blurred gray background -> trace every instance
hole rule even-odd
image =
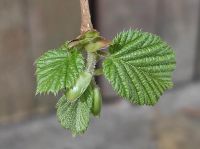
[[[98,79],[101,86],[105,104],[102,111],[100,119],[92,118],[88,131],[82,136],[73,139],[69,132],[62,129],[56,119],[54,106],[57,100],[54,96],[35,96],[35,87],[36,85],[33,64],[36,58],[49,49],[54,48],[58,46],[67,40],[73,39],[79,34],[80,22],[80,17],[79,0],[17,0],[13,1],[9,0],[0,0],[0,149],[123,149],[199,149],[200,145],[200,34],[200,0],[91,0],[91,5],[92,19],[96,28],[100,31],[103,36],[111,39],[120,31],[131,28],[135,28],[154,33],[159,35],[171,45],[175,49],[177,60],[177,67],[173,77],[176,86],[162,96],[159,103],[153,107],[131,105],[126,101],[119,99],[108,84],[106,80],[102,78]]]

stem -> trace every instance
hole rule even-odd
[[[88,0],[80,0],[81,14],[81,26],[80,30],[82,35],[85,32],[89,31],[93,29],[93,26],[91,21],[91,17],[90,13],[89,4]],[[97,59],[97,57],[95,53],[87,52],[87,71],[91,73],[93,76],[94,72]]]
[[[81,14],[81,29],[80,27],[81,34],[88,31],[93,29],[93,26],[91,21],[91,17],[90,13],[89,4],[88,0],[80,0]]]

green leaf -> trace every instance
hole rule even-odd
[[[88,88],[82,96],[75,102],[69,102],[64,95],[58,102],[56,106],[57,110],[57,115],[58,119],[61,124],[61,126],[71,131],[73,135],[78,135],[83,133],[86,131],[89,124],[90,116],[91,109],[93,100],[93,93],[91,87],[90,85]]]
[[[103,69],[105,76],[109,81],[113,87],[116,92],[121,96],[134,103],[141,105],[154,105],[158,100],[165,90],[170,89],[173,85],[171,78],[172,72],[175,68],[175,55],[172,49],[164,42],[157,36],[152,34],[139,31],[128,30],[130,31],[120,33],[113,41],[112,45],[109,48],[111,55],[106,58],[103,64]]]
[[[70,49],[70,53],[66,46],[63,46],[58,49],[51,50],[47,52],[39,58],[36,62],[36,67],[37,85],[37,89],[36,93],[48,93],[50,92],[56,94],[62,89],[66,88],[70,88],[75,82],[78,77],[80,72],[83,70],[84,66],[84,61],[82,55],[75,49]]]

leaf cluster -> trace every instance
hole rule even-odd
[[[62,91],[63,95],[57,104],[57,116],[59,121],[63,127],[70,130],[74,136],[84,133],[88,126],[90,118],[90,114],[94,107],[94,101],[98,101],[94,95],[94,91],[97,86],[94,80],[95,71],[101,74],[99,70],[103,70],[103,74],[110,83],[119,96],[120,96],[134,104],[143,105],[153,105],[157,103],[160,97],[165,91],[173,86],[172,77],[172,73],[175,68],[175,54],[170,46],[159,37],[155,35],[137,30],[129,30],[120,33],[113,39],[111,43],[100,36],[98,32],[94,31],[90,31],[70,42],[68,42],[56,49],[51,50],[43,54],[36,62],[37,89],[35,93],[50,93],[57,94]],[[85,60],[84,54],[85,51],[88,55],[92,54],[104,58],[102,68],[95,70],[95,65],[97,61],[89,59]],[[94,77],[87,83],[81,84],[80,75],[85,71],[89,72]],[[77,90],[79,92],[76,100],[70,101],[67,99],[66,92]],[[103,47],[108,47],[108,52],[102,51]],[[89,86],[84,86],[84,84],[89,84]],[[96,111],[100,111],[98,108]]]

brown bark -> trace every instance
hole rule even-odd
[[[88,0],[80,0],[81,14],[81,29],[80,27],[81,34],[88,31],[93,29],[93,26],[91,21],[91,17],[90,13],[89,4]]]

